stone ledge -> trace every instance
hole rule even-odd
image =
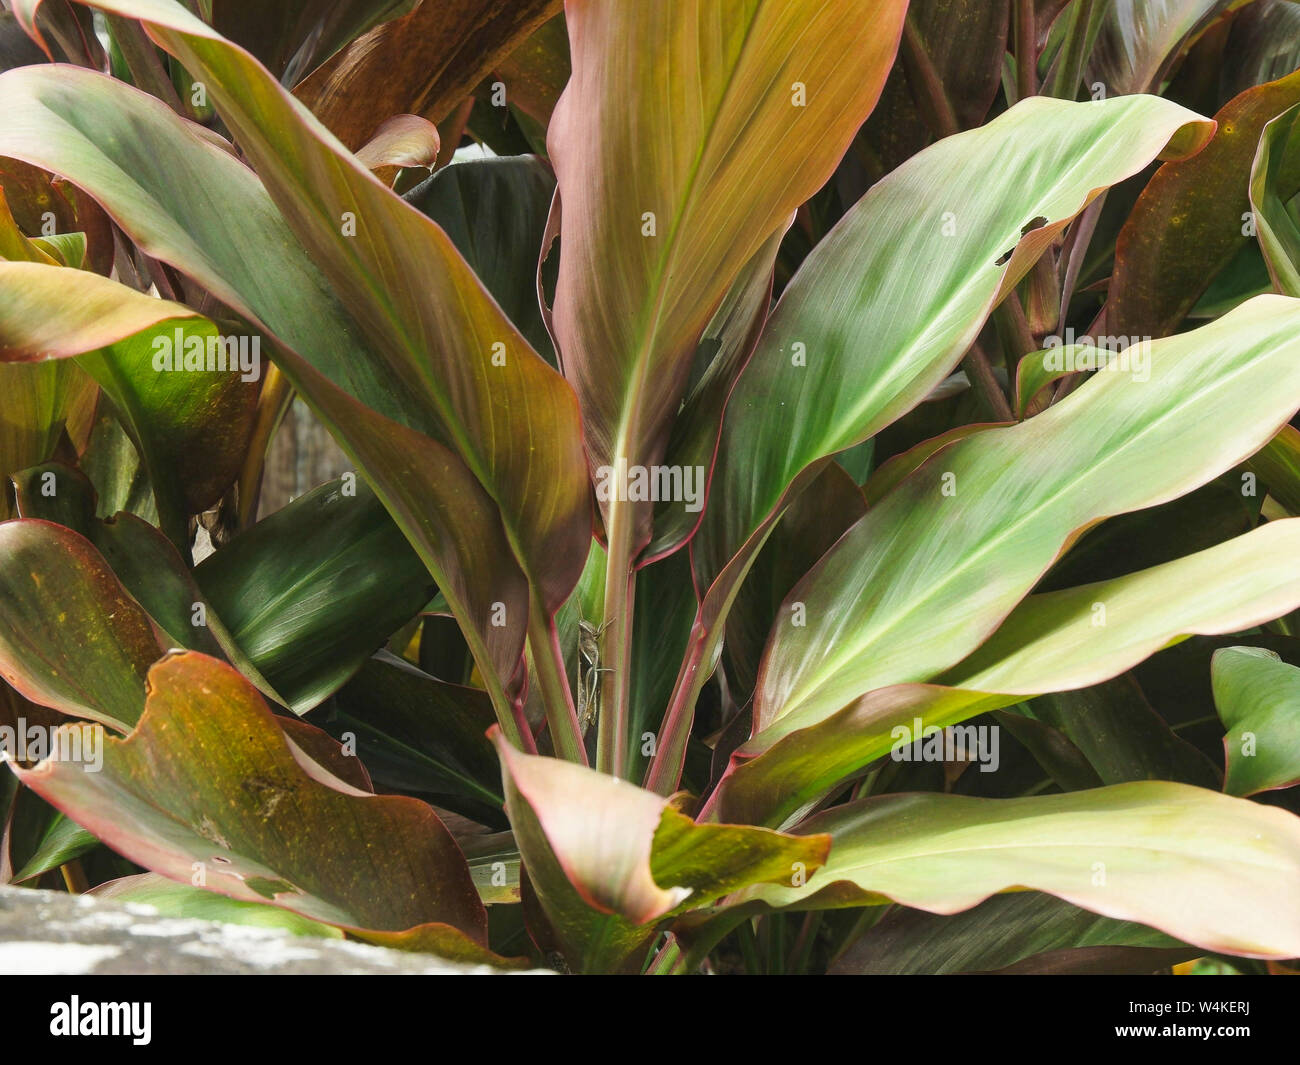
[[[414,975],[507,975],[489,966],[463,964],[354,942],[295,936],[284,930],[160,916],[153,907],[58,893],[0,886],[0,975],[92,974],[105,975],[409,974]],[[531,970],[529,975],[544,974],[546,970]]]

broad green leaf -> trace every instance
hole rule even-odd
[[[61,526],[33,519],[0,523],[0,675],[20,693],[34,702],[126,732],[138,719],[145,704],[145,679],[150,665],[165,652],[148,615],[126,591],[103,558],[85,538]]]
[[[739,705],[745,705],[753,692],[763,648],[785,598],[802,577],[848,528],[861,518],[866,509],[862,493],[849,475],[836,464],[827,465],[817,479],[791,503],[759,554],[738,595],[727,621],[724,655],[730,694]]]
[[[949,374],[977,334],[986,316],[1098,190],[1132,175],[1157,156],[1179,157],[1203,144],[1211,129],[1199,116],[1160,99],[1141,97],[1080,105],[1042,98],[1024,101],[982,128],[945,139],[920,153],[873,187],[817,248],[785,291],[729,403],[708,509],[697,540],[697,573],[710,583],[754,536],[761,536],[790,495],[789,486],[807,484],[817,463],[868,438],[916,405]],[[881,353],[864,362],[865,350]]]
[[[770,639],[755,702],[756,729],[791,716],[810,724],[873,688],[930,679],[981,644],[1077,535],[1103,518],[1169,501],[1216,477],[1263,446],[1300,405],[1300,303],[1281,297],[1259,297],[1209,326],[1150,345],[1149,382],[1117,360],[1048,412],[1015,426],[978,433],[939,452],[868,512],[790,594],[788,603],[803,602],[806,625],[796,626],[786,609]],[[987,691],[1025,691],[1022,685],[1002,688],[982,676],[969,684]],[[942,517],[957,506],[959,522]],[[1012,629],[1028,638],[1042,631]]]
[[[519,0],[505,5],[489,0],[423,0],[413,12],[378,27],[334,56],[297,87],[296,94],[349,148],[357,149],[384,119],[398,113],[418,113],[440,123],[513,48],[560,10],[563,0]]]
[[[333,481],[306,494],[239,535],[199,565],[193,576],[235,642],[297,713],[305,713],[345,683],[400,626],[417,615],[434,591],[422,562],[365,483]]]
[[[1300,782],[1300,669],[1284,662],[1272,651],[1251,647],[1234,647],[1217,650],[1212,661],[1212,679],[1215,705],[1228,732],[1224,739],[1227,767],[1224,791],[1233,795],[1244,796],[1271,789],[1291,787]]]
[[[580,954],[576,959],[584,970],[619,967],[649,938],[655,922],[680,909],[700,907],[740,886],[763,881],[790,882],[824,862],[829,841],[821,836],[794,837],[750,827],[698,824],[675,810],[665,798],[579,765],[520,753],[495,734],[511,821],[529,879],[555,931]]]
[[[1286,204],[1297,191],[1294,173],[1300,159],[1300,106],[1292,108],[1269,122],[1259,139],[1250,179],[1250,200],[1261,248],[1276,289],[1288,295],[1300,296],[1300,226]]]
[[[1215,635],[1242,631],[1287,613],[1300,603],[1300,518],[1271,522],[1221,545],[1134,574],[1086,586],[1030,596],[1017,606],[975,653],[943,675],[942,682],[980,690],[1027,694],[1083,687],[1119,673],[1189,633]]]
[[[1202,145],[1212,130],[1203,119],[1163,100],[1144,97],[1084,105],[1040,98],[1024,101],[982,128],[945,139],[913,157],[873,187],[814,250],[781,296],[756,351],[730,398],[703,522],[691,546],[698,586],[706,590],[697,622],[701,635],[697,660],[685,669],[679,691],[690,702],[689,682],[698,685],[737,587],[782,511],[835,454],[868,439],[919,404],[951,371],[976,337],[986,317],[1072,219],[1106,186],[1134,174],[1156,156],[1178,157]],[[664,762],[679,764],[684,750],[665,745]],[[671,791],[676,773],[670,768],[662,776]]]
[[[872,691],[811,723],[798,714],[783,717],[736,750],[725,778],[708,802],[706,817],[741,823],[782,824],[843,780],[894,748],[896,728],[943,727],[1021,701],[1025,696],[1088,687],[1114,677],[1187,634],[1236,632],[1288,611],[1300,598],[1298,547],[1300,521],[1283,521],[1266,525],[1242,537],[1184,559],[1098,585],[1028,597],[975,655],[931,684],[897,684]],[[1094,625],[1098,601],[1106,605],[1106,626]]]
[[[36,851],[24,866],[14,874],[13,883],[20,883],[34,878],[82,856],[99,845],[99,841],[76,823],[59,814],[50,824]]]
[[[299,764],[269,710],[245,680],[227,666],[192,651],[166,657],[149,672],[149,702],[135,730],[124,740],[108,740],[101,772],[91,774],[71,762],[51,760],[19,773],[22,781],[124,856],[172,880],[188,884],[201,869],[208,889],[245,902],[267,902],[383,945],[482,960],[485,955],[486,918],[459,847],[430,808],[414,800],[340,791],[313,778]]]
[[[1123,676],[1093,687],[1041,695],[1027,704],[1031,717],[1060,731],[1081,750],[1100,777],[1100,784],[1112,784],[1151,779],[1170,780],[1218,790],[1221,782],[1221,771],[1193,746],[1178,737],[1148,703],[1142,691],[1131,676]]]
[[[338,928],[307,919],[282,908],[234,899],[187,884],[181,884],[152,873],[144,873],[107,882],[92,889],[88,894],[101,898],[153,907],[163,917],[189,918],[258,927],[282,928],[298,936],[341,939],[345,936]]]
[[[1069,794],[997,800],[950,795],[901,795],[849,803],[805,822],[800,831],[829,833],[833,841],[829,861],[801,887],[757,885],[730,897],[732,905],[753,901],[780,908],[833,908],[891,901],[947,915],[968,909],[997,892],[1028,889],[1045,892],[1103,916],[1145,924],[1206,950],[1256,957],[1290,958],[1300,954],[1300,913],[1290,895],[1277,887],[1300,878],[1300,817],[1203,789],[1163,782],[1141,782]]]
[[[188,547],[187,518],[214,504],[238,475],[252,431],[260,378],[260,337],[222,336],[217,326],[181,305],[145,296],[97,274],[57,266],[20,262],[0,262],[0,282],[12,295],[0,310],[0,359],[26,361],[82,356],[78,364],[103,387],[143,456],[171,538],[182,548]]]
[[[1090,58],[1087,77],[1089,85],[1100,81],[1107,96],[1157,92],[1181,53],[1199,32],[1226,10],[1241,4],[1245,0],[1112,0],[1105,8],[1100,30]]]
[[[373,658],[328,702],[311,715],[311,720],[339,740],[350,732],[357,756],[384,790],[414,795],[489,825],[504,827],[498,761],[485,733],[494,720],[490,701],[482,690],[442,681],[383,651]]]
[[[826,181],[877,98],[894,56],[905,5],[895,0],[792,0],[781,5],[747,0],[701,0],[685,7],[600,0],[577,0],[566,7],[573,72],[549,125],[548,148],[559,182],[561,254],[553,323],[564,371],[581,399],[591,466],[652,466],[660,461],[688,381],[697,343],[732,283],[772,234]],[[649,538],[649,508],[614,501],[604,509],[616,559],[635,555]],[[847,52],[840,41],[846,24],[870,26]]]
[[[999,971],[1098,971],[1150,972],[1199,955],[1200,951],[1143,925],[1101,917],[1044,894],[1026,892],[993,896],[972,909],[947,917],[906,909],[895,910],[878,922],[832,965],[830,974],[919,975]]]
[[[1219,126],[1211,142],[1193,158],[1167,163],[1146,184],[1117,239],[1113,276],[1109,285],[1106,324],[1110,332],[1133,339],[1172,334],[1212,281],[1252,239],[1248,185],[1262,129],[1273,119],[1300,102],[1300,72],[1248,90],[1227,103],[1214,117]],[[1293,156],[1286,172],[1275,175],[1285,200],[1300,189],[1300,156]]]

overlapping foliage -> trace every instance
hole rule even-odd
[[[1144,971],[1218,954],[1247,972],[1300,956],[1300,725],[1300,14],[1296,3],[754,0],[256,4],[162,0],[11,0],[0,85],[0,473],[0,736],[25,737],[0,785],[0,877],[167,903],[167,909],[480,960],[590,972]],[[279,511],[258,513],[266,455],[295,396],[328,429],[351,465]]]

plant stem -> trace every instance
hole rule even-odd
[[[631,645],[635,582],[632,555],[636,509],[617,499],[610,503],[607,531],[607,554],[602,625],[606,626],[602,639],[600,657],[610,671],[602,674],[597,740],[597,770],[621,778],[626,773],[630,685]]]
[[[1015,50],[1017,81],[1017,96],[1020,101],[1037,94],[1037,53],[1035,5],[1033,0],[1016,0],[1013,15],[1015,34]]]
[[[745,920],[736,928],[737,942],[748,975],[759,975],[763,973],[763,968],[760,960],[753,920]]]
[[[1089,39],[1093,18],[1094,0],[1077,0],[1068,10],[1069,20],[1063,41],[1044,88],[1044,94],[1058,98],[1072,100],[1076,98],[1089,50]]]
[[[572,694],[563,665],[563,654],[554,620],[534,597],[530,603],[528,638],[537,679],[542,695],[548,726],[556,754],[565,760],[583,765],[588,764]]]
[[[1014,416],[1005,394],[997,380],[987,356],[976,342],[972,344],[963,360],[963,366],[975,390],[997,421],[1014,421]]]
[[[790,971],[794,974],[805,974],[825,911],[814,910],[806,913],[790,955]]]
[[[254,523],[269,447],[292,402],[293,390],[284,374],[273,364],[268,364],[258,402],[254,426],[237,482],[238,525],[241,530],[248,528]]]
[[[105,18],[112,35],[138,88],[158,98],[178,114],[188,117],[172,82],[168,76],[154,46],[145,33],[138,21],[106,13]]]
[[[662,795],[669,795],[677,789],[684,763],[686,745],[693,719],[694,708],[707,677],[700,667],[706,650],[715,642],[697,614],[687,647],[687,651],[667,710],[658,734],[656,750],[643,782],[643,787]]]
[[[959,132],[960,126],[939,74],[909,11],[905,19],[900,49],[910,85],[919,108],[936,136],[942,138]]]
[[[686,960],[677,938],[673,935],[669,934],[667,941],[651,962],[646,971],[646,975],[681,975],[683,971],[683,964]]]
[[[78,858],[60,866],[60,871],[69,894],[83,894],[89,890],[89,881]]]

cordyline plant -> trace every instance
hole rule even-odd
[[[1300,955],[1300,826],[1294,792],[1300,766],[1300,397],[1300,4],[1025,0],[582,0],[311,3],[11,0],[0,94],[0,455],[12,486],[0,532],[0,659],[8,737],[2,878],[152,902],[170,912],[266,923],[463,959],[594,972],[1153,971],[1212,955],[1261,973]],[[352,468],[257,521],[265,454],[295,395],[325,424]],[[487,146],[479,158],[446,163],[465,137]]]

